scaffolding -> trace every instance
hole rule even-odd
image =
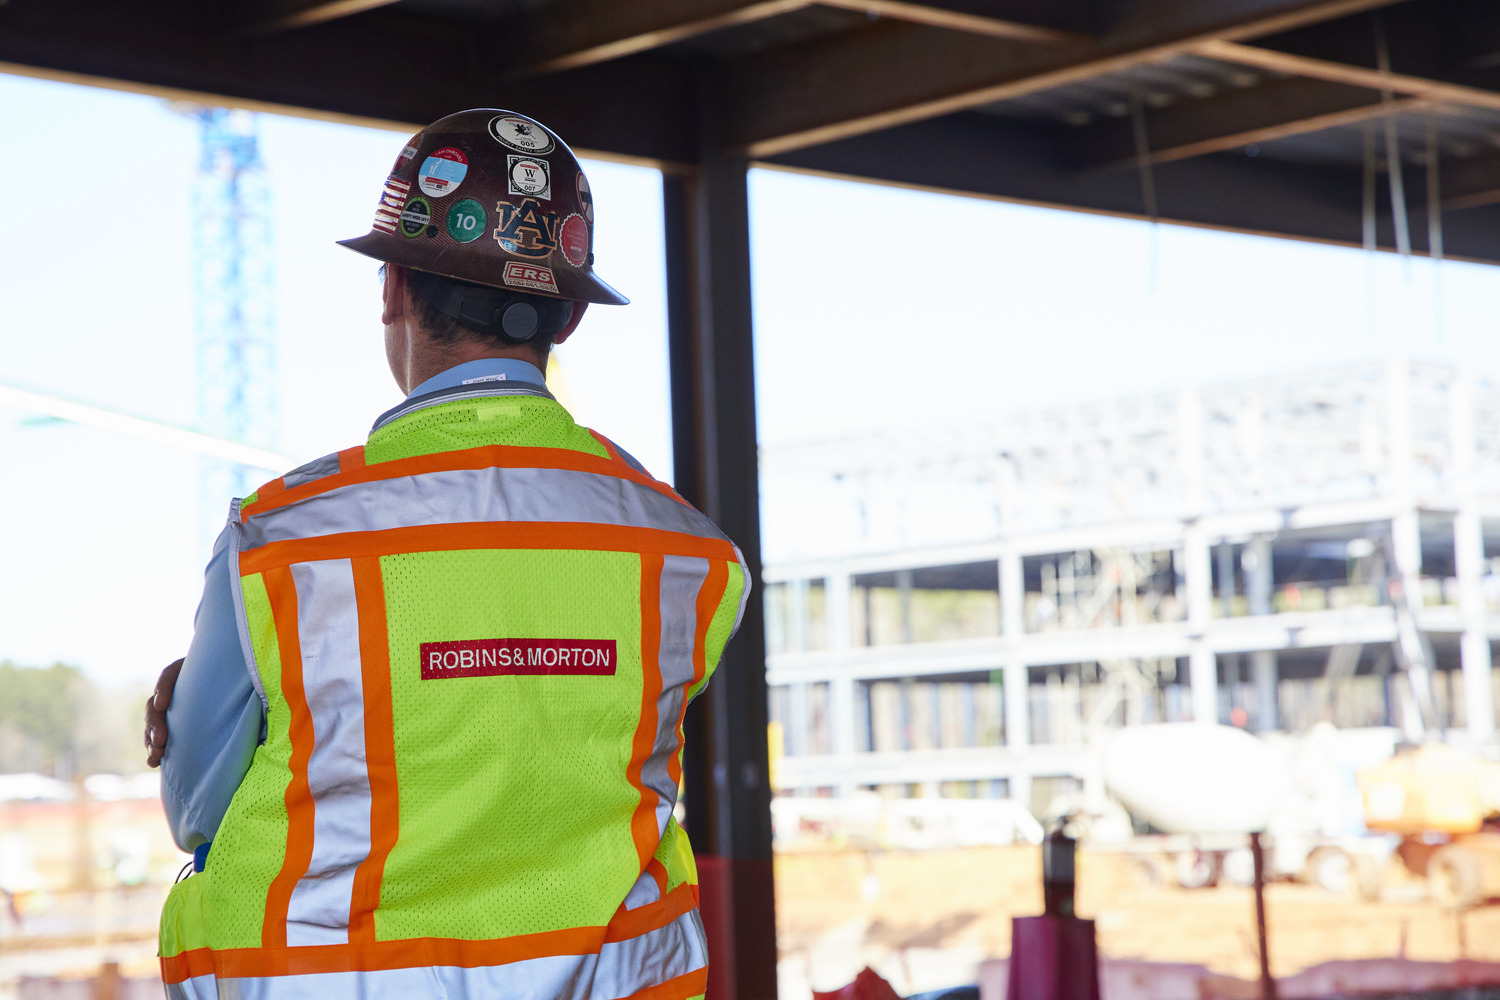
[[[274,338],[274,312],[269,180],[260,157],[255,116],[249,112],[218,107],[179,107],[200,124],[200,156],[195,184],[193,241],[195,321],[197,344],[197,428],[211,437],[272,450],[277,446],[277,365]],[[219,458],[203,458],[200,483],[202,531],[210,541],[222,527],[229,497],[245,495],[258,484],[251,467]]]
[[[1456,367],[1395,361],[1015,413],[987,425],[847,437],[765,450],[762,503],[766,512],[768,668],[773,718],[784,726],[786,755],[778,767],[782,788],[846,795],[871,786],[1040,801],[1089,774],[1091,747],[1107,728],[1150,721],[1212,720],[1264,731],[1298,731],[1322,721],[1346,728],[1390,727],[1410,741],[1436,735],[1483,745],[1494,742],[1496,682],[1489,648],[1500,629],[1500,380]]]

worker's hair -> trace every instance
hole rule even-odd
[[[442,312],[435,303],[454,285],[468,285],[473,284],[410,268],[406,268],[407,292],[418,323],[436,344],[452,344],[468,341],[495,346],[514,347],[521,345],[497,332],[483,332]],[[558,330],[544,328],[523,345],[532,350],[537,359],[538,366],[545,371],[547,358]],[[521,300],[541,297],[516,293]],[[383,265],[380,273],[383,280],[386,272]]]

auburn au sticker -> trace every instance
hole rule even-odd
[[[559,218],[558,213],[546,212],[535,198],[522,199],[519,207],[500,200],[495,206],[499,223],[493,233],[494,240],[506,251],[519,256],[544,259],[557,249]]]

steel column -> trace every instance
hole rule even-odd
[[[740,545],[755,584],[739,632],[724,652],[717,674],[686,718],[684,767],[686,826],[697,847],[711,951],[710,996],[715,1000],[769,1000],[776,995],[776,958],[767,747],[767,695],[762,601],[750,279],[747,162],[709,149],[690,173],[664,177],[670,357],[676,487]]]

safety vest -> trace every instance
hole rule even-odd
[[[160,964],[169,997],[488,998],[685,1000],[705,993],[707,958],[692,851],[676,820],[684,708],[707,681],[742,614],[749,579],[737,549],[710,521],[537,389],[490,384],[420,396],[382,419],[365,445],[325,457],[271,482],[233,507],[230,556],[239,573],[235,612],[254,681],[266,708],[266,735],[221,824],[204,870],[173,887],[161,918]]]

